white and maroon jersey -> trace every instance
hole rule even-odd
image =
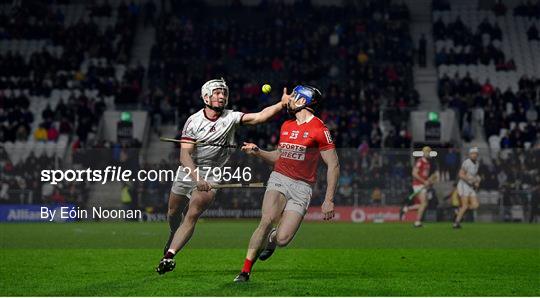
[[[478,173],[479,165],[479,163],[478,162],[474,162],[469,158],[468,157],[462,164],[461,169],[465,171],[465,172],[468,177],[476,178]],[[469,184],[469,182],[464,180],[460,178],[459,180]]]
[[[424,157],[420,157],[422,158],[418,158],[416,162],[414,167],[418,170],[418,174],[423,180],[427,180],[429,176],[430,172],[430,167],[431,167],[430,163],[428,159]],[[421,181],[413,177],[413,186],[419,185],[423,185],[425,184]]]
[[[244,113],[230,110],[224,110],[219,118],[213,120],[207,117],[204,109],[201,110],[190,116],[187,120],[182,131],[181,140],[192,141],[221,144],[225,144],[229,145],[234,143],[234,136],[236,129],[241,123]],[[192,156],[194,162],[197,167],[221,167],[225,165],[233,151],[229,148],[225,148],[216,146],[196,146]]]
[[[320,158],[320,151],[323,151],[335,148],[329,130],[319,118],[314,116],[305,123],[299,124],[295,119],[284,122],[281,128],[278,148],[280,155],[274,166],[274,171],[278,172],[290,178],[306,182],[311,184],[315,183],[317,169]]]

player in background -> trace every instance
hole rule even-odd
[[[265,151],[258,148],[255,144],[245,143],[242,150],[249,154],[260,158],[270,164],[274,165],[274,169],[269,178],[262,205],[262,214],[260,223],[252,235],[248,248],[246,258],[241,272],[233,281],[238,282],[245,282],[249,280],[253,264],[257,259],[266,260],[272,255],[277,246],[281,247],[285,246],[292,240],[299,228],[309,206],[319,161],[321,157],[327,166],[327,185],[325,197],[322,207],[322,212],[326,221],[334,217],[334,197],[339,176],[339,160],[329,130],[320,119],[314,116],[313,106],[319,102],[322,96],[319,90],[310,86],[296,86],[288,102],[287,110],[295,118],[284,122],[281,128],[278,149],[273,151]]]
[[[469,149],[469,158],[464,161],[458,174],[459,180],[457,187],[460,198],[461,205],[457,213],[453,226],[453,228],[457,229],[461,228],[461,221],[464,215],[467,210],[476,210],[479,206],[476,191],[479,187],[481,179],[478,174],[479,164],[478,159],[479,151],[477,147],[473,147]]]
[[[431,148],[428,145],[422,148],[423,156],[417,159],[413,168],[412,173],[413,180],[412,185],[414,193],[418,193],[414,199],[416,203],[411,206],[406,205],[401,208],[400,215],[401,220],[407,212],[411,210],[417,210],[417,217],[413,227],[423,227],[422,221],[423,215],[428,205],[427,194],[427,189],[433,184],[436,174],[430,177],[431,166],[430,159]]]
[[[186,122],[182,131],[181,140],[188,142],[181,143],[180,162],[182,167],[173,183],[170,194],[167,214],[170,230],[170,235],[164,251],[164,255],[156,269],[159,274],[163,274],[174,269],[175,265],[174,257],[184,246],[192,236],[197,221],[200,216],[211,204],[215,198],[216,189],[212,189],[212,184],[219,183],[218,179],[211,175],[213,168],[224,166],[228,160],[232,149],[215,146],[195,146],[195,141],[220,144],[232,144],[234,140],[234,134],[238,125],[255,125],[266,122],[283,109],[286,105],[289,97],[285,87],[281,101],[258,112],[245,114],[241,112],[225,109],[228,102],[229,90],[223,78],[207,81],[201,88],[201,96],[204,102],[204,108],[189,117]]]

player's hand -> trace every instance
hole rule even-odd
[[[241,150],[247,154],[252,155],[257,154],[255,153],[259,151],[259,147],[256,144],[244,142],[242,147]]]
[[[203,179],[199,179],[197,182],[197,186],[196,187],[198,191],[206,191],[204,192],[210,191],[212,187],[211,186],[207,181]]]
[[[284,87],[283,92],[281,99],[281,103],[283,108],[286,108],[288,104],[289,100],[291,96],[291,94],[287,94],[287,89],[288,88]]]
[[[334,204],[332,201],[326,200],[325,200],[322,205],[321,208],[322,212],[324,215],[324,220],[329,220],[333,218],[335,214],[334,209]]]

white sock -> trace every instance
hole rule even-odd
[[[276,234],[277,234],[277,230],[274,230],[270,233],[269,238],[269,242],[273,242]]]

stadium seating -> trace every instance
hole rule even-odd
[[[234,13],[223,17],[219,7],[204,6],[202,2],[196,7],[187,9],[173,6],[171,14],[161,20],[157,32],[157,41],[152,50],[149,72],[151,91],[144,103],[155,117],[165,118],[162,101],[168,99],[167,104],[176,109],[178,116],[177,122],[182,124],[192,111],[201,106],[197,94],[202,82],[211,77],[224,76],[231,84],[231,101],[233,106],[245,110],[254,110],[268,103],[269,99],[260,92],[260,85],[267,82],[279,86],[315,82],[324,92],[327,105],[320,113],[333,131],[339,146],[358,147],[365,138],[371,147],[382,147],[383,141],[378,110],[380,105],[395,108],[415,107],[418,103],[418,93],[412,89],[412,42],[408,30],[408,9],[402,4],[390,4],[377,1],[367,1],[359,5],[343,7],[326,7],[302,6],[306,18],[293,18],[297,5],[274,5],[270,7],[235,7]],[[257,129],[257,133],[249,136],[264,146],[272,143],[279,128],[277,122]],[[397,120],[392,122],[395,136],[406,129],[406,123]],[[196,17],[202,10],[211,20]],[[382,18],[383,14],[389,14],[389,19]],[[215,66],[214,60],[224,61]],[[392,51],[379,50],[392,47]]]
[[[507,72],[497,71],[495,63],[491,63],[488,65],[477,64],[449,65],[438,65],[438,72],[440,78],[445,74],[452,76],[457,72],[462,78],[468,71],[472,78],[476,78],[483,83],[488,77],[493,85],[503,90],[510,88],[514,91],[518,90],[518,81],[524,75],[532,76],[540,74],[540,58],[537,57],[540,50],[540,41],[529,41],[527,38],[527,29],[533,24],[540,25],[540,21],[536,19],[529,19],[524,17],[507,14],[504,16],[497,17],[493,11],[478,11],[471,1],[471,4],[459,6],[455,5],[448,11],[433,11],[433,18],[434,23],[441,19],[444,24],[447,25],[453,22],[459,17],[468,30],[476,33],[479,26],[485,19],[492,25],[498,25],[502,32],[502,40],[493,40],[492,44],[497,49],[501,50],[507,59],[511,59],[515,62],[516,70]],[[441,52],[444,48],[447,52],[452,50],[459,54],[467,49],[472,51],[470,44],[464,47],[455,45],[453,40],[449,39],[440,39],[435,42],[436,52]],[[491,43],[488,34],[481,35],[482,41],[482,46],[487,46]]]
[[[0,34],[0,107],[2,111],[0,125],[0,138],[6,154],[1,162],[12,164],[15,176],[8,175],[8,182],[31,175],[37,171],[25,167],[26,161],[31,154],[38,158],[45,157],[53,160],[64,158],[70,143],[78,139],[84,142],[91,130],[95,129],[104,109],[113,109],[118,99],[137,100],[137,96],[124,95],[141,83],[140,69],[127,68],[134,33],[133,26],[135,19],[130,8],[142,1],[131,2],[129,6],[121,0],[90,4],[62,2],[66,4],[27,2],[15,2],[11,4],[2,4],[0,11],[0,27],[4,28]],[[45,128],[45,139],[36,139],[34,135],[39,128]],[[62,125],[63,117],[67,117],[66,122],[72,127],[58,135]],[[23,120],[16,117],[27,110],[30,115]],[[28,107],[24,106],[23,101],[28,101]],[[47,113],[47,119],[42,118]]]
[[[499,11],[478,10],[474,2],[454,2],[439,0],[443,5],[434,5],[433,18],[436,59],[439,82],[438,90],[443,106],[455,109],[460,117],[460,126],[466,121],[474,120],[484,127],[484,134],[478,138],[485,137],[489,150],[489,155],[484,158],[480,171],[484,180],[482,184],[483,191],[478,193],[481,205],[508,206],[505,212],[511,213],[510,205],[523,203],[519,197],[530,193],[530,186],[538,182],[537,168],[540,125],[538,123],[539,101],[540,73],[540,41],[528,37],[528,28],[539,25],[537,17],[524,15],[524,11],[533,13],[534,9],[517,9],[518,13]],[[493,57],[504,57],[504,62],[512,61],[516,68],[504,69]],[[489,26],[500,28],[500,36],[479,33]],[[454,24],[459,18],[465,27],[460,34],[453,34],[450,30],[458,25]],[[482,60],[480,51],[483,47],[491,51],[490,61]]]

